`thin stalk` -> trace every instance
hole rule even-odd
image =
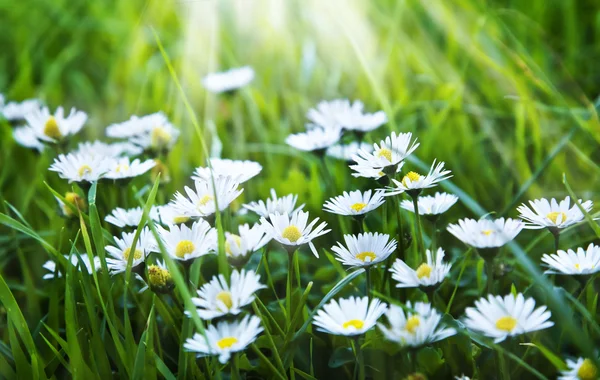
[[[398,197],[391,197],[394,199],[390,202],[391,208],[396,210],[398,226],[397,229],[397,249],[398,257],[406,261],[404,253],[402,219],[399,205],[400,203]],[[390,268],[393,263],[394,259],[393,255],[390,255],[386,260],[384,268],[384,274],[381,291],[383,292],[385,289],[390,276]],[[384,210],[388,209],[386,207]],[[384,217],[384,221],[386,220]]]
[[[560,241],[560,233],[557,231],[552,231],[552,230],[550,231],[554,237],[554,243],[555,253],[558,253]]]
[[[494,275],[493,266],[493,260],[485,260],[485,264],[487,277],[487,290],[488,294],[493,294],[493,279]]]
[[[498,359],[501,375],[503,380],[510,380],[511,376],[510,375],[508,366],[504,356],[503,352],[498,350],[497,353]]]
[[[288,271],[286,291],[286,311],[288,319],[291,321],[293,307],[292,309],[292,298],[293,288],[294,280],[293,282],[294,272],[294,256],[296,251],[292,251],[288,256]],[[288,328],[290,327],[292,326],[288,326]]]
[[[239,371],[239,357],[238,353],[234,353],[232,356],[231,365],[230,363],[231,371],[231,378],[234,380],[239,380],[241,379]]]
[[[427,262],[426,261],[424,250],[424,245],[420,215],[418,205],[418,195],[411,195],[411,196],[413,202],[415,218],[416,227],[417,241],[417,246],[418,252],[423,262]]]
[[[366,266],[365,268],[366,278],[366,284],[365,291],[368,298],[369,302],[371,301],[371,270],[370,272],[371,267],[370,266]]]
[[[356,361],[356,365],[358,368],[358,379],[360,380],[364,380],[365,378],[365,373],[364,354],[361,348],[361,346],[359,340],[359,335],[354,338],[355,353]],[[356,373],[356,366],[355,368],[355,375]]]
[[[438,231],[437,226],[439,218],[439,217],[435,216],[432,221],[432,226],[433,230],[432,234],[431,243],[430,249],[433,254],[434,258],[434,263],[436,259],[437,242],[438,236]]]

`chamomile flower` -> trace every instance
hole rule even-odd
[[[94,271],[98,271],[101,267],[100,258],[96,256],[93,259],[93,269],[89,257],[85,254],[72,254],[69,256],[65,255],[65,258],[75,267],[81,271],[84,267],[86,273],[90,274]],[[45,280],[48,279],[53,279],[59,277],[63,275],[60,270],[57,270],[56,262],[52,260],[48,260],[43,264],[43,268],[50,272],[45,274],[41,277]]]
[[[436,192],[434,196],[419,196],[418,201],[418,210],[420,215],[438,215],[444,213],[458,201],[458,197],[452,194]],[[403,200],[400,206],[404,209],[414,213],[414,205],[412,200]]]
[[[397,135],[394,132],[379,144],[374,144],[373,152],[369,152],[364,150],[360,150],[352,158],[356,165],[349,166],[358,173],[357,169],[364,168],[372,168],[373,170],[384,171],[385,168],[395,166],[401,162],[415,150],[419,145],[416,140],[412,140],[412,133],[401,133]]]
[[[390,326],[388,327],[378,322],[378,326],[386,339],[398,343],[402,346],[417,347],[430,344],[447,338],[456,334],[455,328],[444,327],[441,323],[441,315],[427,303],[417,302],[412,311],[405,311],[401,306],[391,305],[386,314]],[[409,300],[406,304],[407,310],[413,308]]]
[[[127,121],[110,125],[106,130],[107,137],[117,138],[127,138],[132,143],[137,145],[146,150],[161,151],[169,150],[176,142],[180,134],[179,130],[171,124],[165,114],[161,112],[147,115],[141,117],[133,116]]]
[[[129,233],[125,232],[122,233],[122,238],[114,237],[115,246],[104,246],[111,258],[106,258],[106,262],[111,274],[115,274],[125,272],[131,255],[132,245],[136,231],[134,231]],[[133,255],[131,267],[134,268],[143,263],[151,250],[156,244],[152,234],[146,226],[140,233]]]
[[[434,161],[427,175],[422,175],[413,171],[408,172],[401,181],[393,179],[392,180],[396,187],[390,189],[386,195],[396,195],[405,192],[419,192],[423,189],[434,187],[438,183],[451,177],[451,170],[444,170],[444,163],[442,162],[437,163]]]
[[[360,143],[354,141],[350,143],[345,145],[339,144],[334,145],[326,149],[326,155],[337,159],[350,162],[353,156],[358,153],[359,150],[363,150],[370,153],[373,149],[372,145],[364,142]]]
[[[188,208],[193,206],[183,208],[180,204],[174,202],[170,202],[169,204],[161,206],[157,206],[157,208],[161,223],[167,225],[176,225],[188,222],[188,221],[198,218],[197,211],[190,212]],[[188,203],[190,201],[185,201]]]
[[[306,151],[322,151],[334,145],[340,140],[341,134],[341,129],[330,129],[314,128],[301,133],[293,134],[289,135],[286,139],[287,144],[299,150]]]
[[[42,107],[42,103],[37,99],[28,99],[21,102],[10,102],[2,106],[0,104],[0,113],[3,117],[5,119],[9,121],[20,121],[25,119],[26,115],[30,114],[36,110],[38,110]]]
[[[593,243],[588,246],[586,250],[580,247],[575,251],[571,249],[567,251],[560,250],[555,254],[549,255],[545,253],[542,257],[542,261],[548,265],[549,269],[544,273],[549,274],[585,275],[588,275],[600,271],[600,247],[595,245]]]
[[[231,275],[230,283],[228,283],[223,275],[214,276],[211,281],[205,284],[197,291],[198,297],[191,300],[197,308],[198,315],[205,320],[209,320],[226,315],[236,315],[242,312],[242,308],[253,302],[255,298],[254,293],[267,286],[260,283],[260,276],[252,271],[241,270],[240,272],[234,270]]]
[[[92,182],[104,177],[107,172],[109,171],[112,160],[107,160],[106,157],[83,155],[70,153],[66,155],[60,154],[54,161],[48,170],[57,172],[60,178],[68,179],[69,183],[74,182]]]
[[[528,229],[540,229],[544,228],[555,229],[563,229],[572,225],[582,222],[585,217],[576,203],[571,206],[569,195],[563,201],[558,202],[553,198],[549,201],[543,198],[534,200],[529,202],[531,208],[527,207],[524,203],[516,209],[520,212],[519,217],[528,222],[524,227]],[[586,201],[578,200],[584,210],[589,213],[593,206],[592,201]]]
[[[245,67],[236,68],[221,72],[211,73],[205,76],[202,80],[202,85],[209,91],[215,93],[222,93],[236,90],[249,84],[254,79],[255,73],[251,66],[243,66]]]
[[[442,282],[448,274],[451,268],[451,264],[444,263],[443,259],[445,255],[443,248],[439,248],[434,258],[430,250],[426,250],[426,262],[419,265],[417,269],[413,270],[402,259],[397,259],[389,270],[392,274],[392,278],[399,283],[395,286],[399,288],[423,287],[436,286]]]
[[[188,338],[184,344],[185,349],[196,353],[198,357],[217,355],[219,356],[219,361],[223,364],[228,362],[232,353],[242,351],[249,345],[254,342],[263,329],[260,325],[260,317],[246,315],[241,321],[227,322],[220,322],[216,325],[211,325],[206,328],[205,335],[197,333],[191,338]]]
[[[215,158],[211,158],[210,161],[211,167],[200,167],[196,168],[192,179],[198,181],[210,181],[211,177],[211,169],[212,167],[212,172],[217,176],[229,176],[234,178],[237,182],[241,183],[245,182],[259,174],[263,167],[257,162],[246,160],[235,160]]]
[[[351,336],[360,335],[365,333],[374,327],[379,318],[387,309],[387,305],[376,298],[372,299],[370,303],[368,297],[359,298],[351,297],[346,299],[333,300],[324,306],[318,311],[313,323],[321,331],[335,335]]]
[[[36,134],[32,128],[28,126],[20,126],[13,129],[13,137],[16,142],[20,145],[26,148],[37,150],[38,152],[42,152],[46,146],[38,139]]]
[[[170,292],[175,286],[172,276],[167,267],[164,261],[157,260],[156,264],[150,264],[147,268],[147,280],[137,273],[135,273],[136,278],[145,285],[139,290],[139,294],[149,289],[156,293],[165,294]]]
[[[555,324],[548,319],[551,317],[551,312],[546,310],[545,305],[534,310],[535,304],[535,300],[532,298],[525,299],[522,293],[517,294],[519,295],[509,294],[504,297],[498,296],[488,295],[488,298],[481,298],[475,302],[475,307],[469,307],[465,310],[466,316],[464,323],[471,330],[482,334],[488,337],[494,338],[494,342],[498,343],[505,340],[508,336],[515,336],[551,327]]]
[[[214,214],[218,203],[219,211],[225,210],[244,190],[239,188],[239,184],[234,178],[227,176],[221,176],[209,181],[195,181],[195,189],[186,186],[184,189],[187,197],[180,193],[176,193],[174,203],[183,209],[188,209],[191,216],[205,217]]]
[[[184,224],[178,225],[171,225],[168,230],[159,226],[159,235],[169,255],[176,260],[185,261],[206,255],[215,253],[217,246],[217,231],[213,228],[205,220],[201,219],[194,222],[190,228]],[[158,246],[153,250],[158,252]]]
[[[275,190],[271,188],[271,198],[269,198],[265,201],[260,200],[257,202],[251,202],[251,203],[241,205],[246,209],[252,211],[262,217],[267,217],[271,214],[286,214],[291,215],[303,210],[304,204],[300,205],[299,207],[295,208],[298,196],[299,195],[290,194],[278,198]]]
[[[312,123],[326,129],[333,129],[342,128],[355,131],[364,132],[372,131],[387,122],[387,115],[382,111],[371,114],[363,113],[364,104],[360,101],[355,101],[351,104],[349,100],[345,99],[338,99],[330,101],[323,101],[318,104],[316,108],[308,110],[307,117]]]
[[[586,358],[580,357],[576,361],[569,359],[566,360],[566,362],[568,369],[560,372],[562,373],[558,378],[558,380],[597,380],[599,375],[598,369],[592,360]]]
[[[263,224],[255,224],[251,229],[248,224],[238,226],[238,234],[234,234],[229,232],[225,232],[225,250],[228,262],[233,266],[240,267],[246,264],[252,254],[260,249],[268,243],[272,238],[267,234]]]
[[[395,251],[397,244],[395,240],[389,240],[389,235],[376,233],[367,232],[356,236],[352,235],[344,235],[346,246],[345,248],[339,241],[337,246],[333,246],[331,250],[337,255],[336,259],[345,265],[352,267],[364,267],[376,264],[385,260],[389,255]]]
[[[141,162],[139,158],[132,161],[127,157],[122,157],[110,160],[110,170],[106,173],[105,178],[116,180],[133,178],[141,175],[147,172],[156,165],[155,160],[149,159]]]
[[[94,141],[88,141],[80,143],[75,151],[78,154],[86,154],[92,156],[114,157],[127,156],[134,156],[142,153],[143,149],[129,142],[106,143],[101,141],[96,140]]]
[[[143,210],[142,207],[138,207],[129,209],[118,208],[113,209],[110,214],[105,217],[105,221],[116,226],[121,228],[128,227],[136,227],[138,226],[143,214]],[[159,215],[158,208],[153,206],[150,210],[148,217],[154,221],[158,222],[160,219]]]
[[[55,143],[78,133],[81,129],[87,120],[87,114],[82,111],[77,111],[74,107],[66,117],[62,107],[58,107],[55,113],[52,115],[47,107],[33,109],[29,114],[25,115],[26,122],[34,131],[38,139],[46,142]]]
[[[522,221],[514,219],[507,219],[501,218],[496,220],[482,219],[479,220],[467,219],[458,220],[458,224],[450,224],[447,229],[450,233],[467,245],[477,248],[491,248],[500,247],[513,240],[521,231],[525,225]]]
[[[78,194],[74,192],[67,192],[64,197],[66,201],[73,205],[74,210],[62,201],[60,198],[56,197],[54,198],[56,199],[63,216],[70,218],[71,217],[78,217],[78,214],[76,214],[77,209],[84,211],[87,209],[87,204],[84,198],[83,198]]]
[[[308,243],[314,255],[318,258],[318,254],[312,240],[331,231],[326,229],[327,223],[323,222],[317,226],[316,225],[320,218],[316,218],[308,224],[309,213],[300,211],[289,216],[288,214],[270,214],[268,218],[261,218],[261,223],[265,228],[268,234],[274,239],[284,246],[288,251],[292,251],[296,249],[300,246]]]
[[[332,198],[324,204],[323,209],[328,212],[341,215],[359,216],[367,213],[381,206],[385,201],[382,191],[376,191],[373,195],[371,190],[367,190],[364,194],[357,190],[349,193],[345,191],[342,195]]]

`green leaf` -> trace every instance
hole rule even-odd
[[[537,348],[549,361],[553,364],[557,371],[563,371],[568,369],[566,364],[559,356],[555,354],[540,343],[536,342],[537,343],[521,343],[522,346],[528,346]]]
[[[346,364],[355,362],[356,358],[351,348],[349,347],[339,347],[334,350],[329,359],[328,364],[329,368],[338,368]]]

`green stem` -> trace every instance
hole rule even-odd
[[[369,300],[370,302],[371,300],[371,270],[370,272],[371,267],[370,266],[366,266],[365,268],[366,278],[366,294]]]
[[[391,197],[394,199],[390,203],[393,210],[394,208],[397,215],[397,221],[398,225],[397,230],[397,247],[398,257],[406,261],[406,259],[404,256],[403,231],[401,214],[399,205],[400,205],[399,197]],[[386,288],[386,285],[389,279],[390,275],[389,269],[393,263],[394,259],[393,255],[390,255],[386,260],[384,270],[384,274],[381,291],[383,292]],[[386,220],[384,215],[384,221]],[[386,207],[384,210],[388,209]]]
[[[493,280],[494,275],[493,266],[493,259],[491,260],[485,260],[485,264],[487,276],[487,290],[488,294],[493,294]]]
[[[291,322],[292,312],[293,311],[292,304],[293,282],[294,272],[294,256],[296,251],[292,251],[288,256],[288,271],[286,291],[286,311],[288,319],[288,322]],[[292,327],[288,325],[288,328]]]
[[[239,380],[241,379],[239,371],[239,358],[238,353],[234,353],[232,356],[230,364],[231,368],[231,378],[234,380]]]
[[[413,203],[415,216],[416,227],[417,241],[417,247],[419,255],[421,256],[422,262],[426,262],[426,259],[424,251],[424,243],[423,239],[421,223],[419,210],[418,205],[418,195],[411,195]]]
[[[498,350],[497,352],[499,365],[501,374],[503,380],[510,380],[511,376],[510,375],[508,366],[504,356],[504,353],[502,351]]]
[[[560,240],[560,233],[557,231],[551,231],[551,232],[554,237],[554,243],[555,253],[558,253]]]
[[[365,378],[365,371],[364,356],[359,340],[359,336],[354,337],[356,361],[358,368],[358,379],[360,380],[364,380]],[[355,368],[355,375],[356,373],[356,366]]]
[[[431,246],[431,250],[432,254],[434,257],[434,263],[435,261],[435,257],[436,255],[438,234],[437,225],[439,219],[436,215],[433,220],[432,223],[433,233],[432,231]]]

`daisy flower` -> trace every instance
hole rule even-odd
[[[318,311],[313,323],[319,330],[334,335],[353,336],[360,335],[365,333],[374,327],[378,319],[387,309],[387,305],[379,300],[375,298],[369,303],[368,297],[359,298],[351,297],[346,299],[333,300],[324,306]]]
[[[242,351],[249,345],[254,342],[263,329],[260,325],[260,317],[246,315],[241,321],[227,322],[220,322],[216,325],[209,325],[205,331],[205,335],[197,333],[191,338],[188,338],[184,344],[184,348],[189,351],[195,352],[200,357],[215,355],[219,355],[219,361],[223,364],[228,362],[232,353]]]
[[[112,160],[109,160],[105,157],[75,154],[70,153],[66,155],[60,154],[54,161],[48,170],[57,172],[60,178],[68,179],[69,183],[74,182],[81,182],[85,181],[90,182],[96,181],[104,176],[109,171]]]
[[[109,144],[101,141],[96,140],[92,142],[88,141],[80,143],[74,153],[81,154],[86,154],[92,156],[114,157],[127,156],[135,156],[142,153],[143,149],[129,142],[118,142]]]
[[[111,160],[110,170],[106,173],[105,178],[116,180],[133,178],[141,175],[147,172],[156,165],[155,161],[151,159],[146,160],[142,162],[139,158],[132,161],[127,157],[122,157]]]
[[[423,287],[435,286],[441,283],[448,274],[451,268],[451,264],[442,262],[446,252],[442,248],[438,248],[437,252],[434,259],[430,250],[426,250],[426,262],[421,264],[416,270],[411,269],[402,259],[396,259],[390,270],[393,279],[399,282],[396,287],[400,288]]]
[[[83,198],[74,192],[67,192],[64,197],[66,201],[73,205],[76,211],[78,209],[85,211],[87,208],[87,204],[84,198]],[[59,206],[63,216],[67,217],[71,217],[78,216],[74,211],[59,198],[55,197]]]
[[[140,117],[134,115],[127,121],[110,125],[106,130],[107,137],[117,138],[127,138],[132,143],[137,145],[146,150],[161,151],[169,150],[176,142],[180,134],[179,130],[171,124],[165,114],[161,112],[147,115]]]
[[[228,262],[232,265],[238,267],[245,265],[252,254],[260,249],[268,243],[272,239],[266,232],[264,226],[256,223],[251,229],[247,223],[238,227],[239,235],[227,232],[225,234],[225,251],[227,255]]]
[[[355,141],[345,145],[337,144],[329,147],[326,151],[326,155],[340,160],[347,161],[352,161],[352,157],[361,149],[369,153],[373,151],[373,145],[363,142],[359,143]]]
[[[540,229],[544,228],[555,229],[562,229],[581,222],[585,219],[584,215],[576,204],[570,205],[570,197],[568,196],[559,203],[553,198],[549,201],[546,199],[537,199],[529,202],[531,208],[527,207],[524,203],[516,209],[520,212],[519,217],[528,222],[524,227],[528,229]],[[593,201],[585,201],[580,200],[578,201],[588,214],[592,209],[593,205]]]
[[[233,91],[248,85],[254,78],[255,73],[251,66],[243,66],[245,67],[236,68],[221,72],[211,73],[205,76],[202,80],[202,84],[209,92],[216,93],[221,93]]]
[[[27,126],[21,126],[13,129],[13,137],[16,142],[20,145],[26,148],[37,150],[38,152],[42,152],[46,146],[41,142],[39,141],[35,132],[31,127]]]
[[[396,187],[389,190],[386,195],[396,195],[405,192],[418,194],[423,189],[430,188],[435,186],[440,182],[445,180],[451,177],[451,170],[444,170],[444,162],[437,163],[434,161],[430,169],[429,173],[425,176],[413,171],[408,172],[401,181],[393,179],[392,180]]]
[[[139,294],[149,289],[156,293],[165,294],[169,293],[175,286],[172,276],[167,267],[164,261],[157,260],[156,264],[150,264],[147,268],[147,282],[142,276],[135,272],[135,277],[145,285],[139,290]]]
[[[322,151],[334,145],[340,140],[341,134],[341,129],[330,129],[314,128],[301,133],[293,134],[289,135],[286,139],[287,144],[299,150],[306,151]]]
[[[372,190],[367,190],[364,194],[357,190],[349,193],[345,191],[342,195],[332,198],[324,204],[323,209],[334,214],[356,216],[363,215],[381,206],[385,201],[382,191],[377,191],[372,195]]]
[[[190,212],[188,208],[182,208],[178,203],[172,202],[166,205],[158,206],[157,205],[157,209],[160,220],[161,223],[167,225],[176,225],[180,224],[185,223],[193,219],[197,218],[197,212]]]
[[[386,314],[389,324],[389,328],[381,323],[377,324],[386,339],[398,343],[403,346],[418,347],[445,339],[456,334],[455,328],[444,327],[440,325],[442,315],[432,308],[430,304],[421,302],[415,303],[413,311],[404,311],[402,307],[391,305]],[[406,304],[407,309],[413,309],[409,300]]]
[[[97,271],[101,269],[100,257],[95,256],[93,259],[93,268],[88,256],[85,254],[77,255],[79,254],[72,254],[69,256],[65,255],[65,258],[76,268],[81,271],[84,267],[86,273],[91,274],[94,270]],[[57,270],[56,262],[49,260],[44,263],[42,267],[50,272],[45,274],[41,277],[45,280],[50,279],[59,278],[63,275],[60,270]],[[81,262],[84,266],[79,266]]]
[[[270,189],[271,197],[264,201],[260,200],[257,202],[252,202],[248,204],[243,204],[242,207],[255,213],[262,217],[267,217],[271,214],[286,214],[291,215],[296,213],[303,209],[304,205],[303,204],[296,208],[295,207],[297,201],[298,195],[291,194],[278,198],[274,189]]]
[[[111,213],[105,217],[105,221],[116,226],[121,228],[128,227],[136,227],[138,226],[143,214],[143,208],[139,207],[128,209],[118,208],[113,209]],[[158,222],[160,218],[159,217],[159,210],[156,206],[152,206],[149,212],[148,217],[154,221]]]
[[[194,222],[190,228],[184,224],[178,225],[171,225],[168,230],[159,226],[159,234],[167,252],[173,258],[177,260],[186,261],[209,254],[213,254],[217,248],[217,231],[213,228],[205,220],[201,219]],[[154,251],[159,252],[158,247],[154,247]]]
[[[263,167],[257,162],[246,160],[246,161],[215,158],[210,158],[210,164],[212,168],[212,172],[216,174],[216,176],[232,176],[237,182],[241,183],[245,182],[259,174]],[[211,168],[207,167],[197,167],[191,179],[198,181],[210,181],[211,177]]]
[[[60,141],[79,132],[87,120],[87,113],[72,108],[68,116],[65,116],[64,111],[62,107],[58,107],[55,113],[51,114],[48,107],[34,109],[24,117],[26,122],[34,131],[38,139],[46,142],[55,143]]]
[[[388,121],[385,113],[381,111],[371,114],[363,113],[364,104],[360,101],[355,101],[351,104],[349,100],[345,99],[337,99],[330,101],[321,101],[316,108],[309,110],[306,116],[313,123],[325,129],[336,129],[340,128],[361,132],[369,132],[379,127]]]
[[[436,192],[434,196],[419,196],[418,201],[418,210],[420,215],[438,215],[444,213],[458,201],[458,197],[452,194]],[[412,200],[403,200],[400,206],[404,209],[414,213],[414,205]]]
[[[372,153],[364,150],[360,150],[352,158],[356,164],[349,167],[356,171],[357,168],[372,168],[381,171],[388,167],[396,166],[418,148],[419,144],[414,139],[412,142],[412,133],[401,133],[397,135],[394,131],[392,134],[378,144],[373,145],[374,148]]]
[[[343,235],[347,248],[338,242],[338,245],[332,247],[332,251],[337,255],[336,259],[345,265],[352,267],[364,267],[374,265],[386,259],[389,255],[395,251],[397,244],[395,240],[389,240],[389,235],[369,232],[357,235]]]
[[[568,359],[566,361],[567,366],[569,370],[561,371],[560,377],[559,375],[558,380],[594,380],[598,379],[598,370],[593,361],[589,359],[580,357],[575,361]]]
[[[477,248],[489,248],[500,247],[513,240],[518,235],[525,225],[522,221],[514,219],[507,219],[501,218],[496,220],[482,219],[479,220],[467,219],[458,220],[458,224],[450,224],[446,230],[467,245]]]
[[[17,121],[24,120],[27,115],[41,108],[43,104],[37,99],[29,99],[21,102],[10,102],[2,106],[0,104],[0,113],[6,120],[11,121]]]
[[[115,246],[105,246],[105,249],[112,258],[106,258],[107,265],[111,273],[114,274],[125,272],[131,253],[132,244],[136,231],[128,233],[123,231],[121,240],[114,236]],[[134,251],[131,267],[134,268],[144,262],[146,257],[149,253],[156,243],[149,229],[146,226],[141,232]]]
[[[298,211],[290,216],[287,214],[270,214],[268,219],[264,217],[261,218],[261,223],[265,228],[268,234],[286,248],[288,252],[292,252],[300,246],[308,243],[314,255],[318,258],[318,254],[312,240],[331,231],[325,229],[328,223],[324,222],[315,227],[320,218],[315,218],[311,223],[307,224],[309,215],[308,212]]]
[[[542,257],[542,261],[548,265],[549,269],[544,273],[549,274],[585,275],[588,275],[600,271],[600,248],[592,243],[588,246],[587,251],[580,247],[575,251],[571,249],[567,251],[560,250],[555,254],[549,255],[545,253]]]
[[[186,186],[184,189],[187,197],[178,192],[175,195],[175,199],[173,203],[181,209],[188,209],[191,216],[204,217],[214,214],[218,203],[219,210],[223,212],[244,190],[239,188],[239,184],[234,178],[227,176],[219,176],[210,181],[195,181],[195,190]],[[216,193],[217,202],[215,200]]]
[[[488,295],[488,298],[481,298],[475,302],[475,307],[469,307],[465,310],[466,316],[464,323],[471,330],[482,334],[488,337],[494,338],[494,342],[497,343],[504,341],[508,336],[515,336],[526,333],[549,328],[555,324],[548,319],[551,317],[550,311],[546,311],[545,305],[534,310],[535,304],[535,300],[532,298],[525,299],[522,293],[520,293],[516,296],[512,294],[507,295],[503,298],[499,296]]]
[[[197,308],[198,315],[205,320],[209,320],[226,315],[236,315],[242,312],[242,308],[253,302],[255,298],[254,293],[267,286],[260,283],[260,276],[252,271],[241,270],[241,272],[234,270],[231,275],[230,283],[228,283],[223,275],[219,275],[212,278],[210,282],[205,284],[197,291],[198,297],[191,300]]]

